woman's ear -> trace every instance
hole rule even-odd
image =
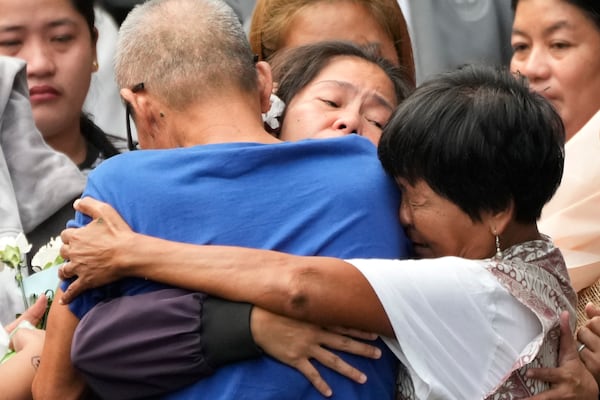
[[[488,224],[489,224],[491,234],[495,236],[497,235],[501,235],[506,229],[511,220],[513,220],[514,216],[514,201],[510,200],[509,204],[504,210],[497,212],[490,213],[488,218],[489,220]]]
[[[270,100],[270,96],[272,92],[273,88],[273,84],[271,67],[268,63],[263,61],[258,61],[256,65],[258,81],[258,87],[260,96],[260,100],[261,112],[264,113],[268,112],[271,106]]]
[[[94,26],[94,28],[92,32],[92,44],[91,42],[92,58],[93,62],[92,63],[92,72],[97,72],[99,68],[98,58],[97,51],[98,31]]]

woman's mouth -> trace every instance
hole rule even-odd
[[[41,103],[54,100],[60,96],[59,91],[53,87],[48,85],[40,85],[31,87],[29,92],[30,98],[31,103]]]

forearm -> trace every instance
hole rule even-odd
[[[59,297],[60,301],[68,302],[85,289],[102,285],[127,276],[135,276],[236,301],[251,303],[278,314],[323,325],[339,325],[387,335],[393,333],[388,319],[378,298],[364,275],[351,265],[335,258],[294,256],[276,252],[223,246],[201,246],[171,242],[134,233],[127,224],[110,205],[87,197],[74,204],[79,215],[89,215],[93,221],[81,229],[66,229],[61,235],[64,245],[61,249],[61,256],[70,261],[60,269],[61,278],[77,277],[68,288],[65,296]]]
[[[85,392],[85,384],[78,373],[74,369],[70,360],[70,352],[73,332],[78,322],[77,318],[66,307],[54,302],[50,311],[42,357],[39,369],[34,379],[32,388],[35,399],[56,399],[64,400],[81,398]],[[62,294],[60,288],[57,292],[57,297]]]
[[[319,324],[348,326],[391,336],[392,331],[388,320],[378,299],[364,276],[352,266],[339,259],[323,257],[302,257],[271,251],[222,246],[200,246],[172,242],[132,233],[130,240],[120,246],[114,261],[122,267],[121,272],[122,276],[137,276],[192,290],[202,291],[231,300],[252,303],[276,313]]]
[[[8,400],[22,400],[31,398],[31,385],[34,378],[41,353],[41,346],[33,345],[24,348],[18,352],[8,361],[0,366],[0,375],[2,379],[0,386],[0,390],[2,394],[2,398]]]

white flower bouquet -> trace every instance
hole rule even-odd
[[[35,302],[40,293],[45,293],[48,299],[46,314],[52,302],[55,291],[59,283],[58,272],[58,268],[64,261],[60,255],[60,248],[62,244],[60,237],[52,238],[48,244],[41,247],[32,259],[32,269],[34,273],[27,276],[27,270],[26,255],[31,250],[31,246],[23,234],[19,234],[16,238],[0,238],[0,272],[6,267],[14,269],[15,280],[21,293],[24,309],[26,309]],[[40,323],[41,328],[45,327],[46,319],[46,315]]]

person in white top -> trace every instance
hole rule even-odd
[[[542,97],[533,93],[506,70],[472,66],[443,75],[421,86],[401,104],[383,132],[378,152],[384,168],[394,176],[403,193],[400,218],[421,260],[341,260],[319,257],[301,257],[274,252],[226,247],[187,245],[135,234],[109,206],[88,198],[80,200],[76,208],[98,220],[84,228],[63,231],[63,256],[70,260],[60,271],[63,278],[77,276],[61,300],[67,302],[87,287],[100,285],[123,276],[139,276],[192,290],[200,290],[229,299],[254,303],[271,311],[325,325],[339,325],[381,333],[404,367],[399,380],[400,399],[474,399],[503,394],[512,398],[523,398],[544,391],[549,385],[526,377],[527,368],[557,365],[559,314],[565,309],[573,315],[576,299],[560,252],[537,229],[536,220],[559,184],[562,171],[564,130],[559,116]],[[87,246],[92,236],[101,254]]]

